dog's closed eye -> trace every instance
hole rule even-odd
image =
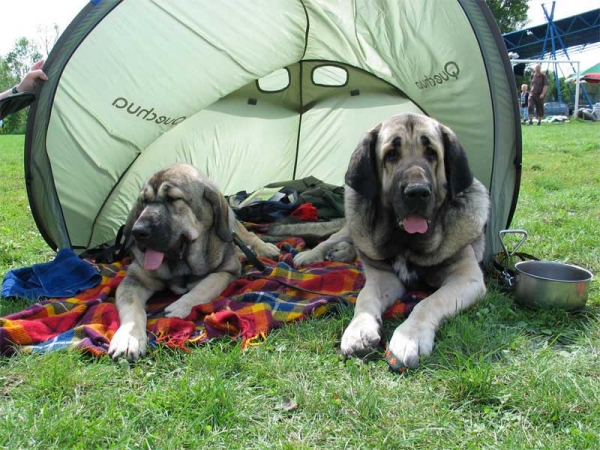
[[[165,198],[165,200],[169,203],[173,203],[177,201],[183,201],[184,199],[180,197],[175,196],[168,194],[167,194]]]
[[[178,188],[165,183],[161,188],[162,196],[165,202],[172,203],[179,201],[184,201],[185,199],[184,193]]]

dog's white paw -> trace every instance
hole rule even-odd
[[[279,249],[275,244],[262,242],[260,244],[255,246],[255,251],[258,256],[265,257],[271,259],[276,259],[280,253]]]
[[[184,318],[190,315],[193,307],[191,304],[186,301],[185,296],[182,296],[181,298],[167,306],[165,309],[165,316],[167,317]]]
[[[435,330],[427,325],[413,321],[409,318],[398,327],[395,330],[389,345],[389,349],[406,367],[413,368],[419,366],[420,355],[430,355],[434,347]]]
[[[274,244],[269,243],[271,242],[265,242],[258,256],[263,256],[266,258],[273,259],[277,259],[280,253],[279,248]]]
[[[313,263],[324,261],[320,253],[321,252],[316,251],[314,249],[302,252],[301,252],[294,256],[293,261],[295,266],[300,267],[308,266]]]
[[[350,243],[346,242],[339,242],[333,247],[328,251],[325,259],[329,261],[348,263],[354,261],[357,255],[354,245]]]
[[[144,329],[144,332],[136,331],[130,326],[121,326],[114,335],[110,343],[108,351],[108,355],[114,359],[116,359],[122,356],[131,361],[135,361],[140,357],[145,355],[147,344],[147,335]]]
[[[341,344],[341,351],[345,356],[357,355],[361,356],[366,354],[378,345],[381,339],[380,330],[380,326],[377,320],[371,314],[362,313],[355,317],[346,329],[342,337]]]

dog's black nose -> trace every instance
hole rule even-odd
[[[429,184],[419,183],[411,183],[406,186],[403,191],[403,195],[405,199],[413,202],[424,201],[428,200],[431,196],[431,188]]]
[[[408,211],[421,211],[427,208],[432,195],[431,186],[426,183],[409,183],[401,190],[401,194],[403,207]]]
[[[150,227],[146,226],[134,226],[132,229],[132,234],[137,241],[143,241],[148,239],[151,235],[151,231]]]

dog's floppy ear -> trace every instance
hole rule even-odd
[[[134,225],[137,220],[142,212],[143,208],[139,196],[135,201],[135,202],[131,209],[125,224],[123,227],[123,245],[120,253],[126,253],[133,244],[134,240],[131,233]],[[117,240],[119,235],[117,233]]]
[[[469,165],[466,153],[455,134],[449,128],[442,127],[440,131],[441,132],[444,148],[444,162],[448,193],[448,197],[451,201],[455,199],[457,195],[469,187],[472,183],[474,178]]]
[[[141,213],[143,208],[140,200],[139,195],[136,199],[134,204],[131,209],[123,229],[123,235],[127,240],[131,233],[132,229],[134,225]]]
[[[358,145],[352,154],[348,169],[345,176],[345,183],[356,191],[362,196],[368,199],[374,199],[378,193],[380,184],[378,179],[376,149],[376,145],[381,124],[378,125],[363,135]]]
[[[214,227],[219,238],[226,242],[232,242],[233,238],[229,224],[229,207],[223,195],[211,186],[205,185],[204,192],[204,196],[211,205],[213,211],[214,221]]]

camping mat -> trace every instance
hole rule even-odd
[[[192,343],[199,343],[215,337],[228,335],[240,339],[243,347],[255,345],[265,339],[269,331],[286,323],[323,315],[348,302],[355,302],[357,294],[364,284],[364,278],[359,261],[352,264],[329,262],[317,263],[303,269],[293,268],[293,256],[304,247],[304,240],[295,238],[280,242],[281,254],[278,262],[260,258],[268,267],[261,273],[245,261],[241,277],[235,281],[214,301],[195,307],[186,319],[163,317],[164,308],[178,297],[167,291],[158,292],[147,302],[149,346],[161,344],[174,348],[185,348]],[[65,348],[77,348],[97,356],[106,354],[110,340],[119,326],[118,314],[114,302],[116,288],[125,275],[129,261],[127,259],[117,263],[96,265],[103,277],[100,284],[71,298],[53,299],[42,301],[21,312],[15,313],[0,319],[0,354],[7,355],[15,353],[42,353]],[[406,317],[422,296],[413,293],[386,311],[385,318]]]

